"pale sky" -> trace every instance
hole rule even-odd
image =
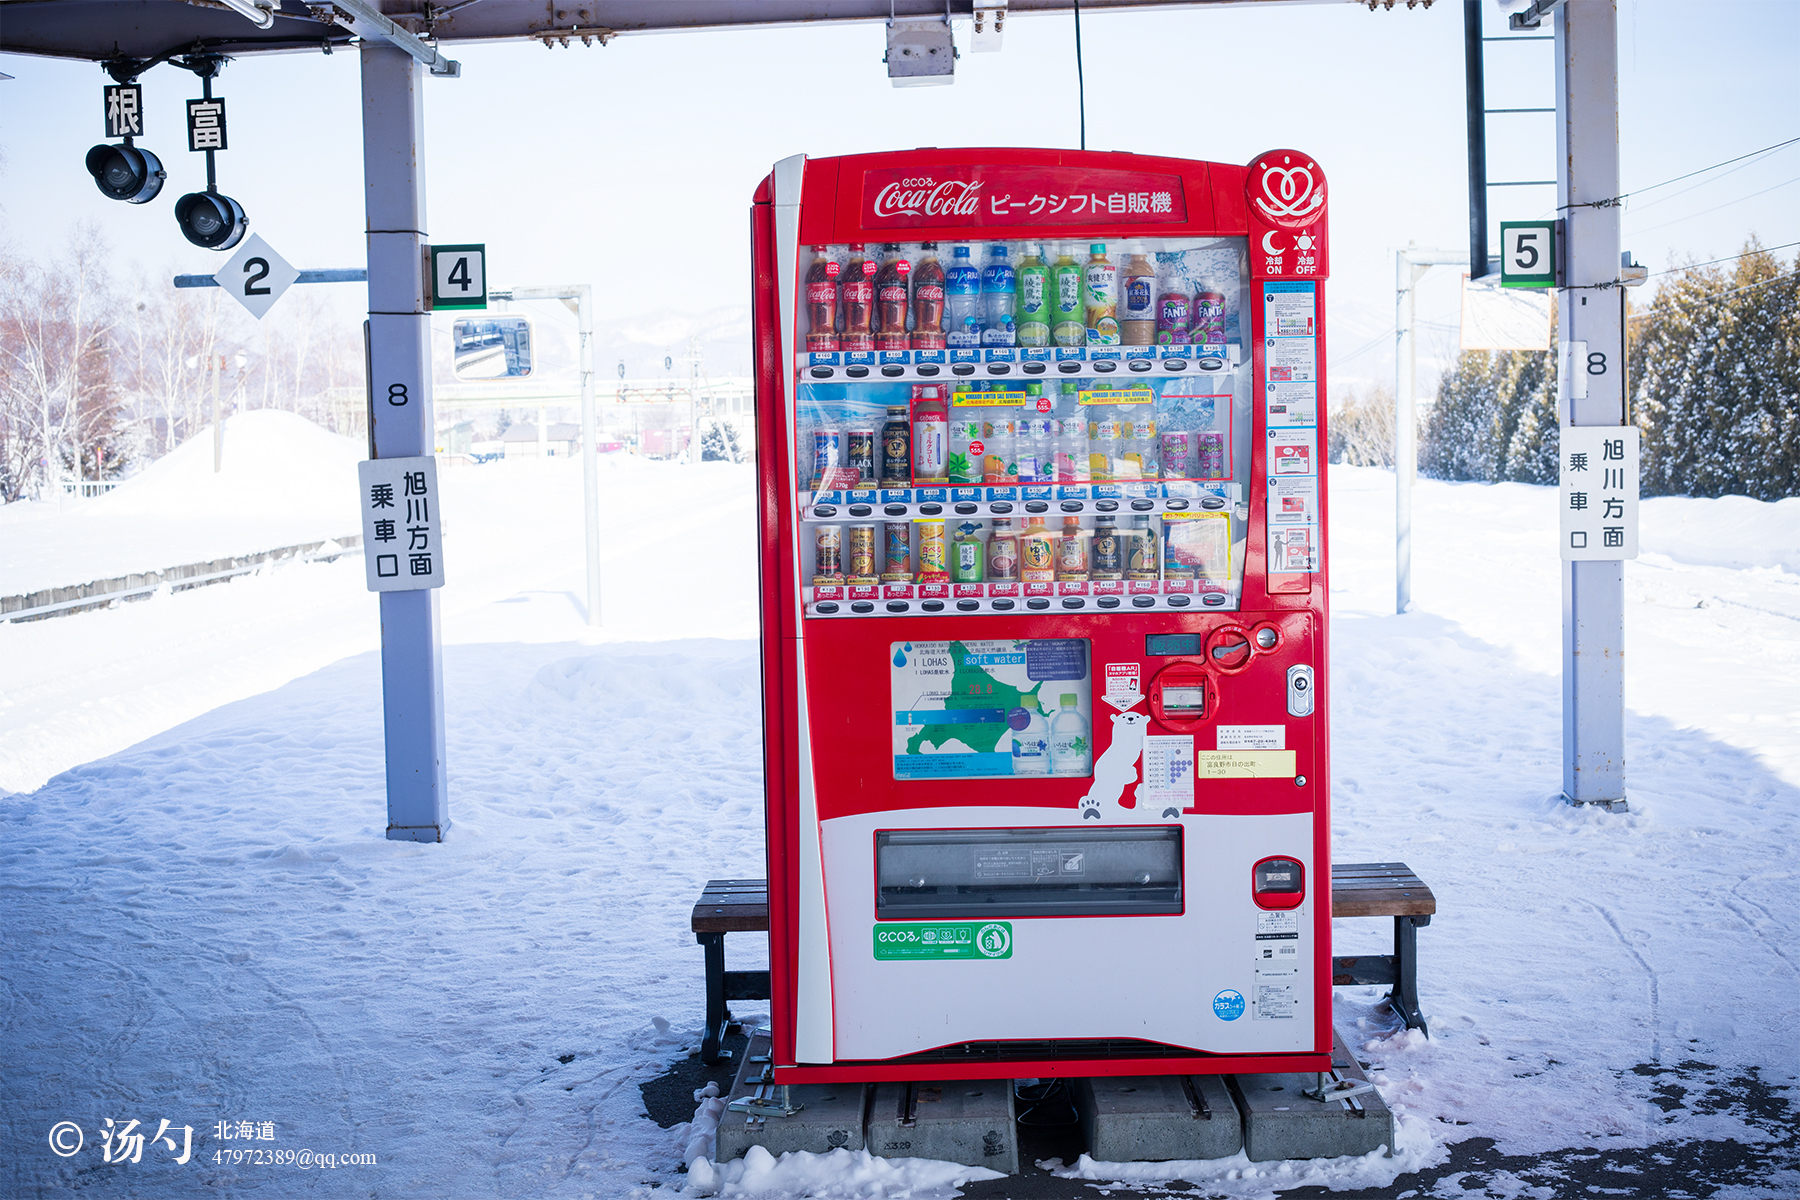
[[[430,233],[436,242],[486,242],[491,284],[593,282],[604,318],[681,317],[748,304],[747,208],[756,185],[777,159],[934,145],[1075,145],[1077,113],[1071,18],[1015,16],[1000,54],[971,54],[966,22],[958,22],[958,81],[951,87],[894,90],[885,79],[880,25],[626,37],[604,47],[545,50],[538,42],[453,47],[464,77],[426,84]],[[1328,289],[1331,385],[1390,379],[1395,247],[1467,248],[1461,4],[1440,0],[1427,10],[1328,3],[1083,15],[1089,146],[1239,163],[1278,145],[1315,154],[1332,181],[1332,278]],[[1620,132],[1624,188],[1644,186],[1800,135],[1800,4],[1792,0],[1621,0]],[[0,177],[0,239],[35,257],[55,256],[78,220],[96,223],[123,257],[160,270],[214,272],[225,258],[187,245],[171,217],[174,198],[204,185],[204,159],[185,150],[181,102],[200,93],[196,78],[168,65],[145,74],[148,145],[171,171],[162,196],[143,207],[106,201],[81,166],[86,149],[103,138],[99,66],[0,55]],[[360,266],[363,226],[357,56],[345,52],[241,58],[215,84],[228,103],[232,149],[219,157],[220,188],[245,204],[255,230],[297,267]],[[1682,254],[1705,260],[1736,253],[1751,232],[1770,245],[1800,240],[1800,145],[1746,165],[1647,193],[1626,207],[1626,246],[1656,272]],[[1489,107],[1554,104],[1549,42],[1489,47]],[[1491,117],[1491,179],[1553,177],[1551,116]],[[1442,270],[1422,298],[1426,351],[1447,349],[1458,310],[1455,271]],[[1549,189],[1498,190],[1492,219],[1549,216]],[[335,287],[347,319],[363,307],[356,287]],[[1488,33],[1505,29],[1499,6],[1488,5]]]

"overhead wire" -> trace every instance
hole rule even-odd
[[[1800,240],[1775,246],[1763,247],[1735,255],[1699,263],[1687,264],[1682,266],[1669,268],[1662,271],[1652,273],[1646,278],[1654,278],[1660,276],[1738,260],[1758,254],[1771,253],[1800,245]]]
[[[1696,301],[1695,306],[1708,305],[1745,292],[1800,275],[1800,268],[1735,289]],[[1642,319],[1656,312],[1655,308],[1648,308],[1642,312],[1631,314],[1626,318],[1627,322]]]
[[[1661,229],[1706,215],[1741,202],[1800,182],[1800,176],[1745,195],[1740,196],[1703,210],[1652,226],[1631,230],[1633,236]]]

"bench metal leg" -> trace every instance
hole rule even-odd
[[[1416,1028],[1430,1035],[1419,1006],[1416,979],[1416,929],[1430,923],[1431,916],[1395,916],[1394,962],[1395,976],[1389,1002],[1409,1028]]]
[[[720,932],[696,933],[697,942],[704,948],[706,1000],[706,1021],[700,1056],[703,1064],[712,1065],[720,1060],[720,1048],[729,1016],[727,1008],[724,960],[724,933]]]

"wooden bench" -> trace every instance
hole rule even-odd
[[[1419,1008],[1416,981],[1416,929],[1429,924],[1437,906],[1431,890],[1403,863],[1333,864],[1332,913],[1333,917],[1392,917],[1394,921],[1394,954],[1333,958],[1333,985],[1385,985],[1390,988],[1389,1003],[1409,1027],[1428,1032]],[[729,932],[768,932],[769,922],[766,879],[710,880],[692,913],[692,929],[705,954],[706,1028],[701,1049],[701,1060],[709,1065],[718,1061],[721,1042],[729,1022],[728,1001],[770,998],[768,971],[726,971],[723,940]]]

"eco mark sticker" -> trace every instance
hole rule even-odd
[[[963,959],[1006,959],[1012,956],[1013,939],[1011,922],[938,922],[925,924],[879,925],[873,929],[874,957],[878,960]]]
[[[1234,1021],[1242,1016],[1245,1010],[1245,1000],[1242,994],[1234,990],[1225,990],[1217,994],[1212,1001],[1212,1006],[1215,1016],[1224,1021]]]
[[[1295,752],[1291,750],[1202,750],[1197,753],[1197,777],[1204,779],[1243,778],[1293,778],[1297,773]]]

